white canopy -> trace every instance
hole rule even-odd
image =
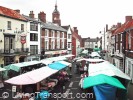
[[[78,62],[84,60],[90,62],[95,62],[106,61],[102,59],[89,59],[83,58],[76,61]]]
[[[67,54],[69,55],[64,55],[60,57],[67,57],[65,58],[69,57],[76,56],[72,54]]]
[[[40,61],[42,63],[46,65],[51,64],[53,61],[52,60],[44,59]]]
[[[90,56],[93,57],[97,57],[95,56],[100,57],[102,57],[97,53],[99,52],[92,52]]]
[[[2,68],[0,67],[0,72],[3,71],[7,70],[4,68]]]
[[[89,71],[89,76],[94,76],[100,74],[104,74],[110,76],[116,76],[129,80],[131,80],[131,78],[124,73],[112,64],[107,61],[105,61],[105,62],[93,64],[89,64],[89,69],[88,73]]]
[[[71,65],[71,63],[64,61],[58,61],[58,62],[67,66]]]
[[[48,77],[57,72],[59,71],[57,70],[55,70],[50,68],[46,66],[47,67],[44,67],[31,71],[24,74],[22,74],[18,76],[12,78],[5,81],[7,83],[18,85],[19,85],[34,84],[39,82]]]
[[[82,53],[87,54],[88,52],[88,50],[84,50],[83,52],[82,50]]]

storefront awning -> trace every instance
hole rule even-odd
[[[25,73],[26,74],[22,74],[20,75],[7,80],[4,82],[16,85],[21,85],[34,84],[39,82],[43,80],[44,79],[45,79],[55,73],[59,71],[57,70],[55,70],[48,67],[43,67],[38,69]]]

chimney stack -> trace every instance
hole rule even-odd
[[[132,16],[125,16],[125,22],[131,21],[132,20]]]
[[[74,28],[74,32],[78,34],[78,32],[77,27],[72,27]]]
[[[34,14],[33,11],[30,11],[29,17],[32,18],[34,18]]]
[[[40,12],[38,15],[38,17],[42,22],[46,23],[46,14],[44,12]]]
[[[15,11],[19,13],[20,13],[20,10],[19,9],[15,9],[17,10],[13,10]]]
[[[117,23],[117,28],[120,28],[121,27],[121,23]]]

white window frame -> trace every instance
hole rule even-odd
[[[128,40],[129,48],[130,50],[131,48],[131,33],[129,33],[128,38],[129,42]]]
[[[49,31],[48,29],[45,29],[45,37],[48,37]]]

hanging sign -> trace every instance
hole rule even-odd
[[[21,43],[24,44],[26,43],[26,36],[21,36]]]

